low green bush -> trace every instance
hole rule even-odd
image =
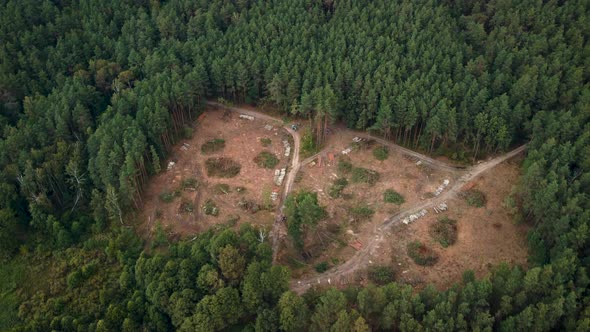
[[[260,142],[263,147],[267,147],[271,145],[272,144],[272,140],[269,138],[262,138],[261,137]]]
[[[389,156],[389,149],[385,146],[379,146],[373,149],[373,155],[377,160],[382,161],[386,160]]]
[[[388,189],[384,192],[383,196],[384,202],[389,203],[393,203],[399,205],[403,204],[405,201],[404,197],[393,189]]]
[[[266,151],[261,151],[254,159],[254,161],[259,167],[264,168],[271,169],[275,167],[279,162],[279,160],[275,155],[270,152]]]
[[[395,277],[395,273],[391,267],[382,265],[374,265],[369,267],[367,272],[369,280],[378,285],[384,285],[393,282]]]
[[[380,174],[376,171],[364,168],[358,167],[356,167],[352,169],[351,181],[354,183],[366,183],[371,185],[375,185],[378,181],[380,177]]]
[[[369,219],[373,216],[374,212],[366,203],[360,203],[360,204],[354,207],[348,209],[348,212],[351,217],[356,221],[360,221]]]
[[[321,273],[325,272],[326,271],[330,268],[329,263],[324,261],[325,262],[321,262],[317,264],[316,264],[314,268],[315,268],[316,272]]]

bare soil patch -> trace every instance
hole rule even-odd
[[[519,173],[519,163],[517,160],[503,163],[474,180],[470,187],[485,194],[487,201],[485,207],[475,207],[468,204],[465,198],[459,196],[448,203],[449,210],[437,215],[431,208],[425,217],[407,226],[401,225],[393,228],[388,245],[383,245],[374,262],[380,264],[390,264],[395,268],[397,279],[420,287],[431,283],[442,289],[460,281],[465,270],[473,270],[477,277],[484,277],[495,266],[503,262],[513,265],[519,265],[526,267],[527,257],[526,234],[529,226],[515,224],[512,216],[504,205],[505,198],[510,195]],[[457,235],[456,242],[445,248],[432,236],[432,226],[445,217],[457,221],[456,226]],[[420,241],[433,250],[440,257],[433,266],[419,266],[407,254],[407,245],[414,241]]]
[[[434,170],[424,165],[417,165],[415,160],[396,150],[389,149],[387,159],[380,161],[375,158],[374,150],[380,144],[353,143],[355,133],[343,127],[333,127],[321,154],[312,162],[301,167],[301,173],[293,191],[307,190],[318,193],[319,204],[325,207],[330,217],[318,225],[317,231],[309,232],[306,245],[312,257],[305,259],[286,246],[279,255],[281,263],[288,264],[295,269],[292,274],[296,277],[315,272],[313,266],[320,262],[327,261],[336,266],[353,255],[357,248],[370,240],[370,235],[384,220],[402,209],[414,205],[432,194],[445,179],[454,180],[450,173]],[[403,196],[403,202],[396,204],[384,201],[384,193],[392,190]],[[349,147],[354,148],[347,154],[341,153]]]
[[[220,110],[209,109],[193,127],[193,137],[178,143],[165,163],[162,172],[152,178],[144,196],[144,207],[137,217],[140,228],[148,237],[159,222],[169,234],[174,236],[187,236],[204,231],[215,226],[236,227],[245,222],[264,226],[270,231],[275,215],[271,196],[272,192],[280,192],[280,188],[273,182],[275,169],[286,167],[289,161],[284,155],[284,147],[282,141],[291,137],[274,123],[269,123],[260,119],[249,120],[240,118],[239,113]],[[260,168],[253,159],[263,151],[271,152],[278,160],[278,164],[273,168]],[[268,209],[244,209],[244,202],[248,202],[248,207],[260,206]],[[180,189],[187,179],[193,179],[188,188]],[[217,170],[212,173],[207,171],[207,163],[208,159],[210,168]],[[175,163],[170,170],[165,170],[170,161]],[[166,201],[159,198],[164,192]],[[262,145],[261,140],[268,142],[270,138],[270,143]]]

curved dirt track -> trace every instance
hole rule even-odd
[[[280,198],[275,219],[271,233],[272,240],[273,262],[276,260],[276,256],[278,252],[278,248],[280,241],[280,232],[282,225],[282,218],[285,200],[292,189],[295,179],[300,167],[299,157],[300,151],[300,137],[299,133],[293,130],[287,125],[283,125],[283,121],[279,119],[260,112],[253,111],[243,108],[226,106],[216,102],[208,101],[207,104],[208,105],[252,116],[270,122],[279,123],[293,138],[294,144],[292,152],[292,157],[291,164],[284,182],[283,192]]]
[[[423,163],[428,165],[435,169],[446,171],[456,172],[468,168],[465,166],[461,166],[449,164],[442,161],[438,160],[432,158],[415,151],[406,148],[396,144],[392,142],[382,138],[373,136],[367,133],[354,131],[358,135],[356,136],[362,137],[376,141],[383,145],[387,146],[392,149],[397,150],[407,155],[414,157],[419,158]]]
[[[352,257],[344,263],[325,273],[299,280],[292,281],[291,286],[292,290],[298,293],[302,293],[314,285],[325,285],[341,281],[341,278],[350,274],[368,265],[371,256],[383,240],[386,231],[409,215],[416,213],[421,210],[430,208],[435,205],[454,197],[460,192],[462,187],[469,182],[482,173],[511,158],[525,150],[526,144],[507,153],[488,161],[469,168],[457,181],[440,195],[436,197],[423,201],[396,214],[385,220],[371,235],[372,240],[368,243]]]
[[[384,139],[361,132],[355,132],[357,136],[372,139],[388,147],[417,158],[423,162],[436,169],[453,172],[462,175],[440,195],[415,204],[384,220],[382,224],[374,230],[370,237],[372,240],[345,262],[327,272],[291,282],[291,289],[298,293],[302,293],[313,286],[318,285],[328,285],[339,282],[345,277],[356,271],[368,266],[370,258],[384,238],[384,233],[394,225],[399,223],[406,217],[423,209],[427,209],[446,200],[453,198],[460,192],[462,187],[480,174],[526,150],[526,144],[519,147],[509,152],[488,161],[469,167],[450,165],[446,163],[400,146]],[[300,136],[298,132],[294,131],[287,125],[283,125],[283,121],[272,116],[243,108],[235,107],[229,107],[219,103],[208,101],[208,105],[218,107],[248,115],[271,122],[280,123],[293,138],[294,142],[293,156],[290,169],[286,178],[283,191],[277,212],[277,217],[273,225],[272,234],[273,242],[272,246],[274,263],[277,256],[281,230],[284,226],[281,219],[285,200],[293,188],[294,181],[301,166],[308,164],[325,151],[322,151],[300,162],[299,158],[300,146]]]

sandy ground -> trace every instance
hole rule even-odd
[[[473,270],[477,277],[482,277],[489,273],[491,268],[503,262],[526,267],[527,255],[526,236],[527,226],[514,224],[513,217],[504,206],[504,200],[510,193],[517,180],[519,171],[518,160],[503,163],[474,180],[475,184],[474,188],[485,193],[487,200],[486,207],[478,208],[469,206],[463,198],[458,197],[448,202],[449,210],[441,214],[430,213],[422,219],[407,226],[401,225],[393,228],[389,246],[385,246],[374,264],[392,264],[398,275],[398,280],[420,286],[431,283],[442,289],[460,281],[465,270]],[[445,248],[431,238],[428,228],[442,216],[457,220],[458,230],[458,238],[455,244]],[[417,239],[439,253],[439,261],[432,268],[416,265],[406,254],[406,244]]]
[[[281,190],[274,183],[274,169],[264,169],[257,166],[252,159],[263,150],[270,151],[278,157],[280,161],[276,168],[286,167],[288,160],[284,155],[283,140],[290,138],[285,131],[274,124],[271,130],[266,129],[267,122],[257,119],[253,121],[239,118],[238,113],[209,109],[203,117],[193,127],[193,139],[183,140],[176,145],[170,158],[164,162],[162,173],[152,178],[144,196],[144,208],[139,216],[144,232],[152,232],[157,222],[161,223],[170,234],[186,236],[203,231],[213,226],[225,224],[232,215],[239,215],[240,219],[235,226],[245,222],[258,225],[264,225],[270,230],[274,217],[274,210],[258,212],[254,214],[243,211],[236,204],[242,197],[262,204],[267,201],[271,192]],[[209,157],[228,157],[238,162],[241,166],[241,171],[235,178],[208,178],[204,163]],[[195,178],[199,183],[198,191],[185,191],[171,203],[165,203],[159,197],[161,193],[174,191],[186,178]],[[225,148],[221,151],[205,155],[200,152],[202,144],[214,138],[221,138],[225,140]],[[202,205],[210,198],[219,208],[219,215],[215,217],[202,213]],[[225,183],[230,186],[230,194],[220,194],[215,190],[215,184]],[[194,206],[194,213],[180,212],[181,202],[191,202]],[[260,138],[269,138],[273,141],[269,147],[263,147]],[[176,163],[170,171],[165,170],[170,160]],[[235,192],[236,187],[243,187],[247,190],[242,193]],[[188,144],[185,151],[182,147],[184,143]]]
[[[387,161],[377,161],[372,154],[372,148],[356,150],[344,157],[341,152],[352,144],[352,139],[357,134],[342,127],[334,126],[321,154],[311,164],[303,161],[294,190],[310,190],[318,193],[320,204],[326,207],[329,215],[307,239],[312,257],[306,260],[290,252],[288,245],[281,249],[278,262],[300,267],[293,270],[295,279],[313,273],[313,265],[326,260],[333,266],[339,266],[358,253],[350,244],[374,244],[368,253],[367,264],[384,264],[393,266],[397,273],[397,279],[420,287],[430,282],[442,288],[460,280],[463,272],[468,269],[474,270],[477,276],[483,276],[494,266],[502,262],[526,266],[526,226],[515,225],[502,203],[518,177],[518,160],[505,162],[474,179],[470,185],[486,194],[488,202],[484,208],[469,207],[462,198],[456,197],[448,200],[449,211],[439,215],[432,213],[409,225],[397,224],[389,231],[379,231],[388,217],[427,202],[430,194],[446,179],[461,186],[460,171],[438,161],[432,161],[429,166],[416,164],[416,159],[401,149],[391,149]],[[280,193],[282,189],[273,184],[274,170],[260,169],[252,160],[260,151],[269,150],[281,159],[277,168],[287,167],[289,160],[284,155],[283,140],[290,137],[269,115],[261,115],[254,121],[240,119],[237,113],[211,109],[195,126],[193,138],[178,143],[169,161],[177,162],[173,168],[153,178],[145,194],[145,206],[139,215],[140,230],[149,236],[157,223],[161,223],[172,235],[188,236],[216,226],[227,226],[231,216],[239,214],[240,218],[233,228],[245,222],[262,225],[270,231],[275,217],[274,208],[253,214],[241,210],[236,204],[242,197],[262,204],[273,190]],[[350,198],[331,199],[328,195],[328,190],[337,176],[351,177],[337,172],[337,165],[339,158],[348,158],[355,167],[365,167],[379,172],[381,176],[376,185],[350,183],[344,191]],[[458,242],[448,248],[443,248],[429,237],[429,227],[442,214],[458,221]],[[210,157],[230,157],[242,165],[240,175],[230,179],[208,178],[203,163]],[[439,261],[432,268],[415,265],[406,255],[406,244],[414,240],[419,240],[431,247],[440,255]],[[172,203],[165,203],[159,197],[161,193],[175,190],[186,178],[196,178],[200,184],[197,191],[184,191]],[[370,220],[352,221],[347,208],[364,202],[376,212]],[[203,155],[200,150],[203,143],[214,138],[226,139],[226,149],[210,155]],[[383,192],[387,189],[394,189],[404,196],[406,202],[399,206],[383,202]],[[218,217],[204,215],[201,207],[210,198],[221,209]],[[364,283],[361,271],[352,275],[333,276],[347,283]],[[213,189],[220,183],[228,184],[231,189],[229,194],[219,194]],[[192,213],[180,212],[182,202],[190,202],[196,207]],[[272,139],[272,146],[264,148],[260,143],[260,138]],[[237,193],[235,187],[246,187],[245,193]],[[274,127],[270,130],[263,128],[269,123]]]
[[[371,232],[388,217],[396,213],[401,209],[411,206],[423,200],[425,196],[434,191],[445,179],[454,180],[454,175],[449,172],[439,171],[417,164],[401,152],[390,149],[388,159],[379,162],[373,155],[372,149],[380,145],[376,142],[371,148],[354,150],[345,156],[341,152],[351,145],[356,134],[343,128],[333,128],[322,154],[311,163],[301,167],[300,180],[295,186],[294,191],[308,190],[317,193],[320,204],[326,208],[330,217],[319,225],[319,229],[329,224],[340,225],[340,230],[337,235],[327,232],[319,232],[308,237],[307,244],[316,249],[311,251],[318,256],[306,262],[307,268],[293,272],[296,276],[311,270],[315,263],[323,261],[344,261],[354,254],[354,249],[346,244],[355,242],[366,243]],[[354,167],[362,167],[380,172],[380,179],[376,185],[361,183],[352,183],[349,175],[339,173],[337,165],[340,159],[349,160]],[[349,217],[348,208],[365,202],[375,213],[370,220],[354,221]],[[334,199],[327,194],[334,180],[340,176],[349,179],[349,184],[343,192],[353,196],[348,199],[340,198]],[[392,189],[404,196],[405,202],[400,205],[383,202],[383,194],[386,189]],[[295,255],[286,251],[283,263],[288,263]]]

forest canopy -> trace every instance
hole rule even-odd
[[[100,1],[0,0],[0,259],[6,262],[0,277],[12,280],[0,288],[0,304],[8,310],[0,320],[0,330],[219,330],[237,326],[255,331],[433,329],[590,330],[590,119],[590,26],[588,1],[493,0],[489,1],[355,1],[309,0],[261,1],[240,0]],[[200,234],[194,242],[166,242],[149,249],[128,227],[128,215],[142,206],[142,194],[151,175],[155,175],[184,130],[202,111],[207,98],[223,98],[239,103],[271,103],[281,111],[313,122],[315,144],[323,144],[327,124],[339,121],[351,128],[372,131],[403,145],[432,153],[451,151],[461,160],[505,150],[516,143],[529,142],[520,182],[513,196],[522,222],[530,223],[530,270],[501,266],[486,279],[476,280],[468,273],[461,284],[441,292],[428,288],[416,294],[409,286],[395,284],[340,291],[310,292],[301,297],[288,291],[288,270],[270,264],[268,245],[257,240],[255,228]],[[25,290],[27,278],[13,278],[25,265],[48,267],[46,288]]]

